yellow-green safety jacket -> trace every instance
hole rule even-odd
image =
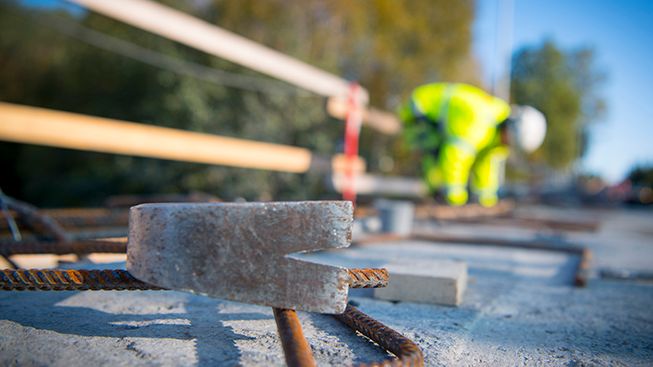
[[[482,205],[493,206],[498,200],[497,194],[503,173],[503,168],[510,149],[500,142],[498,125],[510,115],[510,106],[504,101],[488,94],[480,89],[466,84],[434,83],[421,86],[414,90],[410,99],[399,111],[400,117],[405,124],[404,133],[410,144],[426,153],[423,162],[424,178],[431,190],[442,190],[448,202],[453,205],[464,205],[468,199],[467,185],[472,174],[470,185]]]

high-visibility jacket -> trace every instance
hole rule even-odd
[[[425,179],[431,190],[442,190],[448,202],[453,205],[461,205],[466,203],[468,199],[467,183],[469,182],[473,191],[479,198],[480,203],[487,206],[494,205],[498,199],[497,195],[505,161],[509,152],[508,147],[501,143],[497,126],[510,115],[510,107],[505,101],[492,96],[477,88],[466,84],[434,83],[421,86],[414,90],[409,101],[398,111],[405,125],[404,134],[410,144],[424,152],[423,169]]]

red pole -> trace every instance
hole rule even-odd
[[[358,152],[359,138],[362,121],[362,102],[359,95],[361,89],[358,83],[352,82],[350,85],[348,100],[348,109],[346,117],[345,131],[344,152],[346,157],[347,163],[345,171],[345,183],[343,189],[343,199],[350,201],[355,204],[356,199],[355,178],[355,163],[358,156]]]

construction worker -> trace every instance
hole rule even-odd
[[[474,195],[483,206],[494,206],[498,201],[498,192],[506,160],[512,146],[524,152],[531,152],[537,149],[543,141],[546,131],[546,123],[543,115],[534,108],[527,106],[516,106],[512,108],[503,100],[490,95],[478,88],[466,84],[434,83],[421,86],[414,90],[409,101],[399,111],[400,117],[405,124],[404,133],[410,145],[424,152],[422,166],[425,180],[430,190],[441,193],[449,204],[458,206],[467,203],[469,194],[467,188],[468,180]]]

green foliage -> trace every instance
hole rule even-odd
[[[529,158],[536,162],[541,162],[555,169],[564,170],[568,168],[585,152],[587,129],[589,124],[599,119],[605,108],[605,104],[599,93],[598,88],[604,79],[604,74],[597,70],[595,63],[595,54],[591,49],[583,48],[567,51],[562,50],[548,39],[540,45],[526,47],[516,52],[513,58],[513,68],[511,84],[511,93],[514,103],[533,106],[545,114],[548,126],[546,138],[542,147]]]
[[[326,116],[323,98],[306,93],[243,68],[93,13],[76,16],[61,12],[23,8],[15,1],[2,1],[0,7],[0,100],[183,129],[305,147],[324,155],[332,155],[340,150],[344,125]],[[474,1],[416,0],[401,2],[382,0],[359,2],[342,0],[326,2],[316,0],[216,1],[209,2],[165,2],[244,36],[325,69],[360,81],[369,90],[375,106],[390,109],[415,86],[430,80],[458,80],[476,82],[476,69],[469,54]],[[4,171],[0,178],[0,185],[6,193],[42,205],[98,205],[105,196],[113,194],[164,193],[202,191],[228,199],[305,199],[335,195],[325,193],[321,177],[221,167],[4,143],[0,143],[0,161]],[[271,92],[239,89],[152,66],[87,44],[63,34],[52,22],[77,24],[147,48],[177,59],[257,78],[277,89]],[[391,154],[388,147],[402,148],[395,139],[364,129],[360,148],[371,169],[376,169],[379,157]],[[399,167],[414,167],[414,161],[407,161]]]

